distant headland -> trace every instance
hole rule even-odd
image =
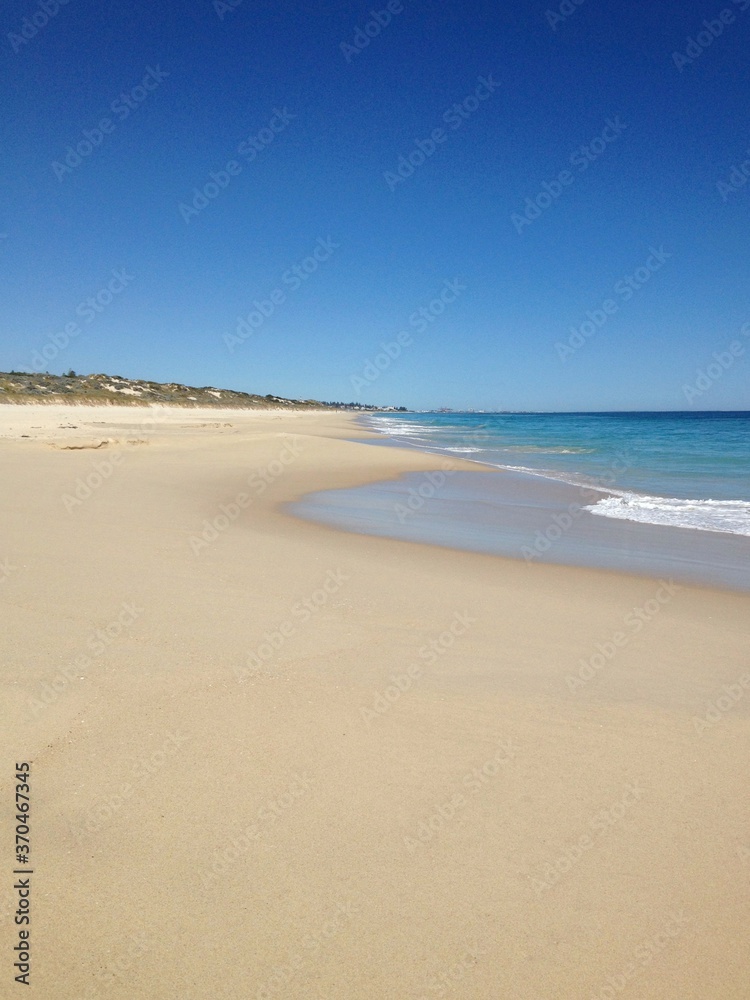
[[[103,374],[80,375],[71,370],[63,375],[21,372],[0,373],[0,403],[26,403],[113,404],[148,405],[152,404],[201,407],[256,409],[343,409],[355,411],[406,412],[406,407],[381,406],[352,402],[347,403],[309,399],[290,399],[271,394],[261,395],[210,386],[194,387],[176,383],[163,383]]]

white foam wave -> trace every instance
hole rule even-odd
[[[645,523],[750,536],[750,502],[738,500],[717,501],[664,498],[628,493],[620,496],[610,496],[584,508],[596,515]]]
[[[588,453],[595,449],[533,446],[513,446],[480,448],[439,445],[437,441],[428,439],[427,435],[444,433],[446,429],[442,427],[427,426],[397,419],[375,418],[373,422],[377,429],[390,436],[409,436],[412,444],[425,450],[439,454],[447,452],[484,454],[474,462],[491,467],[562,482],[590,493],[594,491],[605,494],[602,499],[583,508],[594,515],[649,524],[739,535],[750,537],[750,502],[742,500],[680,499],[637,494],[605,483],[589,475],[568,471],[535,468],[493,460],[510,453],[560,453],[565,454]]]
[[[502,452],[524,454],[522,453],[537,454],[589,454],[593,453],[595,449],[591,448],[573,447],[564,447],[548,446],[550,447],[527,445],[520,445],[516,446],[504,446],[496,449]]]
[[[383,419],[372,422],[372,429],[376,430],[389,436],[407,436],[418,437],[424,434],[429,434],[440,433],[441,428],[436,428],[400,421],[389,422]]]

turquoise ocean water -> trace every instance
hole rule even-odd
[[[686,413],[540,414],[412,414],[368,417],[368,425],[389,437],[419,449],[460,456],[498,467],[541,475],[578,485],[608,487],[613,496],[599,500],[592,513],[650,523],[750,535],[750,413],[744,412]]]
[[[415,472],[399,479],[350,490],[329,491],[308,496],[291,508],[299,515],[350,530],[545,562],[597,566],[750,590],[750,412],[522,414],[450,413],[375,414],[362,418],[364,426],[379,433],[382,445],[414,448],[435,454],[436,475]],[[453,469],[456,459],[467,459],[495,472],[482,476]]]

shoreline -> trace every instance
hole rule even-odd
[[[293,516],[339,530],[508,559],[634,575],[649,579],[675,578],[682,584],[743,593],[750,592],[750,538],[724,531],[662,525],[598,516],[591,503],[625,495],[622,489],[578,482],[559,474],[500,466],[473,458],[461,458],[423,446],[402,444],[389,434],[370,430],[366,442],[410,454],[432,457],[434,471],[419,473],[403,466],[395,477],[345,488],[312,492],[285,505],[285,510]],[[481,480],[466,473],[485,473]]]
[[[666,589],[649,577],[520,561],[324,528],[279,510],[294,497],[436,468],[434,455],[357,444],[352,414],[232,411],[232,418],[184,412],[146,437],[110,409],[33,440],[0,439],[6,474],[0,482],[0,505],[7,528],[0,552],[3,615],[3,759],[31,762],[34,878],[32,995],[75,1000],[95,987],[107,998],[194,996],[293,998],[317,988],[331,998],[429,995],[451,968],[462,967],[450,991],[457,1000],[495,1000],[499,992],[569,999],[596,994],[633,962],[642,1000],[714,995],[740,1000],[746,991],[746,969],[734,944],[750,913],[740,876],[750,819],[740,759],[750,748],[750,687],[745,687],[748,596],[704,587]],[[62,498],[104,461],[113,467],[85,499],[66,510]],[[10,900],[0,891],[0,936],[11,938]],[[190,547],[207,530],[206,546]],[[650,961],[633,959],[646,946]]]

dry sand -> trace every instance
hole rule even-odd
[[[670,596],[656,580],[513,561],[344,533],[292,519],[278,505],[305,492],[437,467],[435,457],[347,441],[364,435],[346,414],[173,410],[166,416],[126,407],[0,407],[1,498],[0,593],[3,609],[0,942],[2,995],[59,1000],[114,998],[205,1000],[272,998],[417,998],[573,1000],[618,996],[690,1000],[746,998],[750,855],[747,761],[750,747],[746,595],[684,587]],[[12,797],[14,763],[31,761],[32,899],[32,986],[14,984]],[[572,691],[568,678],[659,592],[665,603],[592,678]],[[76,485],[89,478],[90,496],[77,503]],[[709,725],[696,724],[719,698]]]

